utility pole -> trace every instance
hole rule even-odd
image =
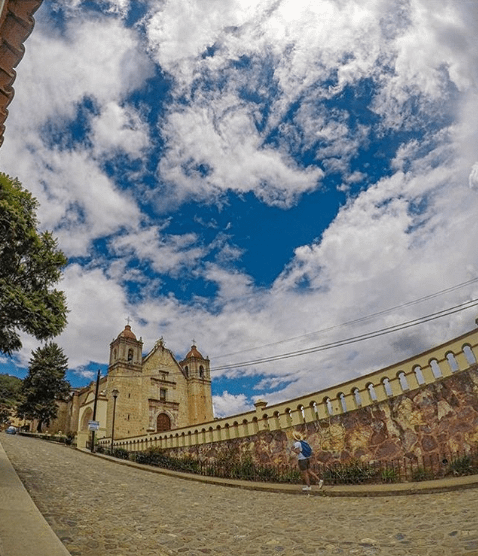
[[[93,412],[93,421],[96,421],[97,403],[98,399],[99,387],[100,377],[101,371],[99,370],[98,369],[97,376],[94,401]],[[92,432],[91,441],[91,452],[94,453],[95,435],[95,431],[93,428]]]

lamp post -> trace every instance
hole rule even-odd
[[[119,392],[116,388],[112,390],[112,395],[114,400],[113,407],[112,427],[111,440],[111,452],[113,452],[114,438],[114,429],[115,421],[116,401],[119,394]]]

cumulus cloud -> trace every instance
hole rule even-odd
[[[163,126],[162,132],[166,141],[167,151],[159,166],[159,176],[169,185],[170,193],[175,202],[194,197],[213,198],[229,190],[244,193],[251,191],[267,204],[288,207],[302,194],[317,187],[323,172],[317,168],[300,168],[290,157],[264,144],[254,124],[249,110],[240,104],[228,106],[228,99],[221,98],[217,103],[223,107],[222,114],[217,107],[214,111],[205,106],[200,108],[196,105],[173,112]],[[229,99],[235,103],[238,99]]]
[[[68,23],[63,33],[57,28],[37,25],[28,43],[28,50],[22,62],[22,69],[15,82],[16,96],[9,119],[16,126],[21,123],[30,129],[43,124],[53,117],[55,122],[64,121],[75,117],[78,104],[86,97],[93,98],[101,105],[124,98],[127,94],[141,86],[145,79],[152,75],[153,67],[147,56],[138,50],[138,38],[134,31],[128,30],[118,21],[113,18],[101,17],[90,18],[81,15]],[[26,109],[35,98],[35,111]],[[42,18],[40,10],[38,18]]]
[[[473,165],[469,178],[469,186],[474,189],[478,188],[478,162]]]
[[[115,255],[128,258],[134,256],[143,261],[148,261],[157,273],[176,275],[185,269],[191,270],[206,253],[206,249],[198,245],[198,239],[195,234],[173,235],[161,234],[157,227],[151,226],[140,230],[136,230],[132,233],[114,238],[110,244]]]
[[[139,212],[136,202],[130,192],[121,191],[104,167],[106,160],[126,155],[132,158],[141,158],[148,145],[148,127],[137,110],[123,104],[123,99],[142,84],[151,75],[152,65],[144,54],[137,52],[137,36],[113,18],[97,17],[90,19],[82,13],[75,19],[75,24],[68,23],[63,31],[38,24],[28,44],[28,53],[22,62],[22,70],[17,77],[15,101],[11,108],[8,121],[15,133],[7,133],[0,157],[4,171],[17,177],[40,201],[39,217],[42,227],[53,230],[68,257],[87,255],[93,241],[99,237],[106,236],[138,222]],[[72,128],[85,127],[85,137],[74,138]],[[91,105],[83,117],[79,110],[86,102]],[[31,110],[33,98],[35,110]]]
[[[147,124],[142,120],[140,114],[130,107],[125,107],[113,102],[106,103],[101,113],[98,117],[92,119],[92,141],[96,157],[107,155],[114,152],[123,153],[133,158],[141,158],[149,144],[149,132]]]
[[[262,395],[271,403],[355,377],[431,346],[473,326],[474,315],[465,312],[401,334],[335,350],[320,349],[306,355],[240,366],[244,363],[315,347],[423,315],[478,295],[475,285],[447,294],[428,296],[477,276],[477,197],[472,190],[478,187],[476,107],[478,13],[473,3],[376,0],[356,1],[254,0],[167,0],[148,3],[149,13],[132,29],[124,18],[133,5],[126,0],[102,2],[108,14],[92,16],[80,0],[69,3],[64,26],[57,28],[40,15],[18,73],[1,157],[2,169],[16,176],[39,198],[41,226],[52,229],[69,257],[83,257],[67,268],[63,284],[69,300],[70,324],[60,339],[78,372],[91,361],[106,361],[110,337],[119,333],[128,314],[148,350],[161,335],[178,356],[187,352],[190,337],[212,358],[213,377],[236,378],[240,372],[256,379]],[[345,196],[332,221],[317,226],[316,240],[300,241],[270,288],[258,288],[255,277],[240,265],[245,249],[237,235],[235,213],[229,213],[227,235],[211,220],[202,219],[201,207],[216,204],[222,212],[229,210],[227,195],[243,197],[251,193],[265,206],[289,211],[322,189],[338,188]],[[225,393],[214,397],[216,415],[235,413],[251,408],[249,396]],[[134,94],[146,89],[157,75],[166,75],[163,97],[152,100],[151,90],[138,102]],[[206,296],[199,287],[188,299],[180,290],[188,278],[200,279],[214,293]],[[198,206],[194,233],[180,210],[187,203]],[[182,279],[181,287],[161,290],[164,281]],[[27,339],[23,360],[36,345]],[[240,365],[231,371],[220,367],[227,362]],[[164,212],[164,222],[157,221],[156,212]]]
[[[232,415],[251,410],[253,406],[244,394],[236,395],[231,394],[226,391],[224,391],[221,396],[213,396],[213,401],[214,415],[217,417],[223,417],[227,415]]]

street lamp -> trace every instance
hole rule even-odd
[[[119,394],[119,392],[116,388],[112,390],[112,395],[114,400],[113,409],[112,425],[111,442],[111,453],[113,453],[114,435],[115,416],[116,406],[116,401]]]

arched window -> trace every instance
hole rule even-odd
[[[399,378],[399,383],[403,392],[409,390],[409,386],[404,372],[403,371],[399,371],[397,374],[398,380]]]
[[[131,362],[133,359],[133,353],[134,353],[132,348],[131,347],[128,351],[128,362]]]
[[[389,379],[386,377],[382,379],[382,382],[386,395],[389,397],[393,396],[393,393],[391,385]]]
[[[199,374],[200,378],[204,378],[204,368],[201,364],[199,367]]]
[[[342,392],[337,395],[337,398],[339,402],[342,413],[348,412],[347,411],[347,407],[344,392],[343,394]]]
[[[459,370],[459,367],[454,354],[451,352],[446,353],[446,358],[448,362],[451,372],[455,372]]]
[[[441,370],[438,362],[436,359],[432,359],[429,363],[432,370],[432,372],[435,378],[441,378],[442,376]]]
[[[369,383],[365,385],[368,391],[369,398],[371,403],[375,403],[373,402],[377,401],[377,397],[373,383]]]
[[[360,392],[358,388],[356,387],[352,389],[352,394],[354,399],[355,405],[358,408],[362,407],[362,402]]]
[[[425,379],[424,379],[422,370],[420,366],[421,365],[416,365],[412,369],[416,377],[418,384],[421,385],[425,383]]]
[[[463,351],[465,355],[467,361],[470,365],[476,363],[476,359],[472,349],[471,350],[471,346],[467,344],[463,346]]]

